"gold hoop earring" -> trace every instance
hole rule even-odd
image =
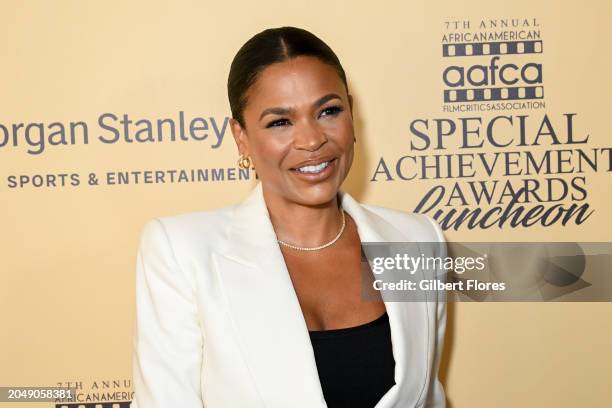
[[[246,158],[245,156],[241,154],[239,158],[237,163],[239,167],[245,169],[249,169],[251,166],[251,159],[247,156]]]

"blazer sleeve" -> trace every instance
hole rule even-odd
[[[430,366],[431,374],[427,396],[425,404],[425,408],[446,408],[446,398],[444,389],[439,379],[439,369],[441,357],[443,349],[446,328],[447,302],[446,293],[441,291],[437,291],[438,297],[436,304],[436,331],[434,349],[434,354],[431,368]],[[429,216],[424,214],[434,228],[439,244],[437,247],[439,251],[437,256],[444,258],[447,256],[447,247],[443,232],[438,223]],[[437,278],[444,281],[446,277],[444,269],[437,271]]]
[[[161,220],[153,219],[146,223],[141,233],[136,266],[136,312],[133,336],[132,369],[134,396],[131,408],[166,408],[170,407],[195,408],[203,408],[200,379],[203,356],[202,352],[203,342],[201,329],[199,325],[197,306],[194,300],[193,286],[180,268]]]

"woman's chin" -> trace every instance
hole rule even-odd
[[[314,206],[324,206],[329,204],[337,195],[339,188],[336,184],[329,183],[325,183],[322,185],[315,185],[304,188],[300,188],[299,191],[295,191],[296,201],[303,205]]]

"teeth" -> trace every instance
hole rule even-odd
[[[330,162],[328,162],[330,161],[324,162],[317,165],[309,165],[298,168],[297,170],[304,173],[317,173],[321,171],[328,166]]]

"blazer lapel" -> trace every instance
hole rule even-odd
[[[213,256],[221,287],[226,296],[235,329],[246,361],[265,406],[272,408],[300,407],[309,408],[326,407],[307,327],[295,292],[274,232],[263,196],[261,183],[259,181],[249,197],[235,208],[225,244]],[[390,321],[393,352],[396,361],[395,374],[396,383],[377,404],[376,408],[394,407],[399,402],[405,407],[416,406],[424,387],[427,362],[427,324],[425,303],[419,302],[390,302],[383,298]],[[362,242],[390,242],[413,241],[388,222],[363,206],[347,193],[340,191],[341,206],[354,219]]]
[[[427,310],[425,303],[418,301],[403,302],[393,301],[383,293],[383,298],[389,318],[393,353],[396,364],[395,369],[395,384],[381,399],[374,408],[388,408],[395,407],[400,408],[415,407],[421,398],[425,385],[428,361],[428,348],[429,344]],[[413,242],[417,245],[406,246],[406,250],[412,251],[412,256],[418,256],[421,252],[416,237],[411,237],[407,232],[401,231],[388,221],[366,208],[346,192],[341,192],[342,207],[349,213],[356,223],[361,242]],[[423,279],[422,271],[418,271],[419,277]]]

